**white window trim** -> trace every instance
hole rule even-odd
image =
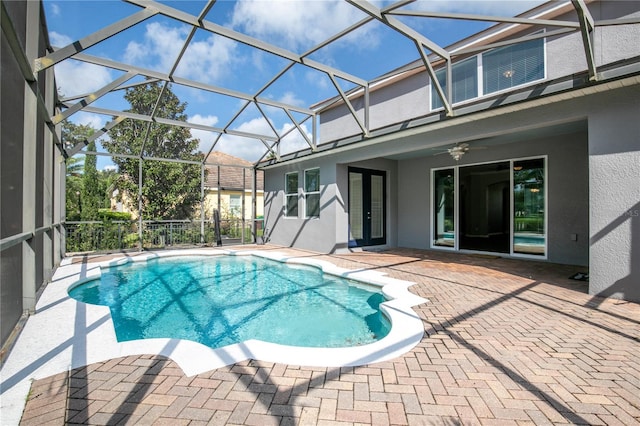
[[[314,168],[305,169],[303,172],[303,184],[302,188],[303,208],[303,214],[305,219],[320,219],[320,210],[317,216],[307,216],[307,195],[319,194],[317,195],[320,196],[320,190],[321,186],[319,181],[318,184],[318,191],[313,191],[307,192],[306,187],[307,171],[318,170],[318,179],[320,179],[320,167],[312,167]]]
[[[514,258],[526,258],[536,260],[548,260],[549,256],[549,193],[548,188],[549,182],[548,178],[549,170],[548,154],[513,158],[501,160],[494,160],[482,162],[466,164],[463,166],[456,165],[452,166],[430,168],[430,187],[429,202],[430,208],[429,239],[429,248],[442,251],[453,251],[461,253],[488,254],[496,254],[492,252],[459,249],[459,168],[464,167],[505,162],[509,162],[510,166],[510,232],[512,238],[514,233],[513,188],[514,183],[513,176],[513,166],[514,162],[537,159],[543,159],[544,163],[544,186],[545,198],[544,221],[544,232],[545,238],[544,255],[538,255],[514,252],[513,241],[510,242],[510,252],[504,254]],[[455,236],[454,247],[439,246],[434,243],[434,234],[435,219],[434,204],[435,182],[434,176],[436,171],[441,170],[451,169],[454,168],[454,177],[456,184],[455,190],[454,205]]]
[[[299,198],[300,193],[299,176],[299,171],[294,171],[296,172],[291,172],[285,173],[284,177],[285,181],[284,189],[283,194],[284,192],[283,215],[284,219],[295,219],[299,218],[300,211]],[[287,176],[295,173],[298,179],[298,182],[295,194],[294,193],[288,194],[287,191],[287,185],[288,181]],[[298,207],[298,211],[296,215],[288,215],[288,198],[296,196],[296,202]]]
[[[483,54],[495,49],[491,49],[468,57],[460,61],[461,62],[475,56],[477,57],[477,65],[478,71],[477,75],[478,83],[478,96],[455,103],[450,100],[452,106],[459,106],[475,102],[485,97],[493,97],[497,95],[501,95],[508,92],[536,85],[543,81],[546,81],[548,77],[547,42],[546,37],[542,38],[543,46],[543,56],[544,70],[542,79],[535,80],[505,89],[487,94],[484,93],[483,64]],[[428,89],[429,112],[438,112],[444,110],[444,106],[436,108],[432,108],[433,102],[433,92],[434,90],[431,77],[429,78]],[[436,73],[440,68],[434,70]],[[531,33],[536,34],[537,32]]]

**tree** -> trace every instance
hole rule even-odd
[[[67,220],[80,220],[85,218],[85,211],[82,207],[83,203],[85,182],[86,157],[74,156],[66,160],[67,169],[66,174],[66,216]],[[61,129],[62,142],[67,146],[74,146],[81,143],[94,133],[94,129],[90,126],[86,125],[78,125],[69,121],[63,121]]]
[[[96,167],[97,159],[95,155],[85,155],[83,181],[81,197],[82,205],[81,220],[96,220],[99,218],[98,209],[103,207],[104,193],[101,189],[99,174]],[[88,151],[95,151],[95,142],[91,142],[88,146]]]
[[[98,211],[100,208],[109,207],[111,193],[109,189],[112,184],[114,171],[97,171],[97,158],[93,155],[77,155],[66,160],[67,167],[66,174],[66,216],[68,220],[96,220],[100,218]],[[96,131],[90,125],[78,125],[66,120],[62,125],[62,140],[68,146],[74,146],[84,141]],[[96,151],[95,142],[90,142],[87,148],[88,151]]]
[[[196,204],[200,203],[200,165],[150,160],[144,160],[142,166],[143,171],[142,204],[142,219],[185,219],[192,217]],[[203,157],[201,153],[197,153],[198,140],[191,138],[190,129],[158,123],[150,123],[128,119],[110,131],[110,140],[103,142],[103,146],[111,153],[117,153],[148,157],[202,161]],[[132,107],[127,111],[150,116],[163,88],[160,82],[150,82],[145,85],[141,85],[127,89],[124,97]],[[119,190],[129,195],[132,210],[138,210],[139,159],[114,157],[114,161],[119,167],[120,177],[116,184]],[[181,103],[168,84],[155,112],[156,116],[186,122],[186,103]]]

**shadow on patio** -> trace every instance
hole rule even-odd
[[[121,424],[319,424],[336,422],[374,424],[409,424],[518,423],[637,424],[640,420],[640,306],[633,303],[593,298],[586,294],[586,285],[568,279],[576,267],[471,256],[450,256],[412,250],[355,253],[346,255],[326,255],[276,248],[299,257],[313,256],[350,269],[377,269],[395,278],[416,282],[411,291],[431,301],[414,308],[425,323],[425,337],[412,351],[392,361],[358,367],[338,368],[304,367],[255,361],[243,362],[187,378],[174,362],[163,357],[148,355],[114,359],[34,382],[21,424],[62,423]]]

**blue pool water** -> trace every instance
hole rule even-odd
[[[385,301],[384,296],[344,279],[324,274],[318,268],[286,265],[282,263],[252,256],[203,256],[156,259],[103,269],[101,279],[78,285],[69,291],[70,296],[82,302],[109,306],[119,341],[150,338],[175,338],[191,340],[215,348],[252,339],[294,346],[319,347],[347,347],[371,343],[384,337],[390,331],[390,323],[379,310],[379,304]]]

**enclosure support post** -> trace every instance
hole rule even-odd
[[[143,174],[143,160],[140,156],[139,163],[139,173],[138,196],[138,229],[139,247],[139,251],[143,251],[143,231],[142,227],[143,223],[142,218],[142,196]]]
[[[241,243],[245,245],[245,224],[246,226],[245,217],[245,204],[246,176],[246,169],[242,168],[243,179],[242,192],[242,208],[241,206],[242,213],[241,211],[242,220],[241,218],[242,223],[242,227],[241,236],[242,240]]]
[[[217,184],[216,182],[217,188],[217,207],[216,207],[219,212],[221,211],[221,197],[220,178],[220,174],[221,170],[220,169],[220,165],[217,165]]]
[[[37,78],[32,81],[25,80],[24,85],[23,151],[22,194],[22,232],[34,232],[36,228],[36,197],[38,193],[37,189],[36,176],[38,129],[38,83]],[[22,307],[25,312],[31,313],[35,310],[36,298],[36,239],[33,233],[31,237],[22,242]],[[37,57],[38,49],[39,35],[37,31],[26,31],[25,53],[30,62]],[[27,2],[26,24],[28,28],[39,28],[40,2]]]
[[[201,212],[200,229],[200,243],[203,244],[205,243],[205,203],[205,191],[204,187],[205,181],[205,168],[204,164],[201,164],[201,203],[200,207]]]
[[[253,243],[257,243],[258,239],[257,238],[257,190],[256,192],[257,184],[257,170],[254,166],[252,169],[252,223]]]

